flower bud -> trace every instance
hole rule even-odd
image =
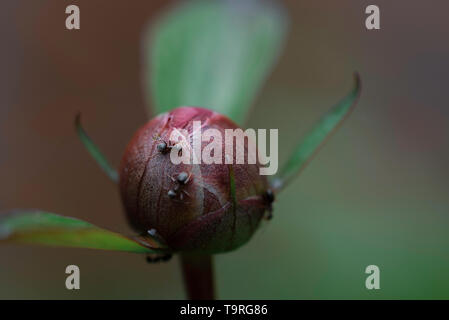
[[[272,199],[266,177],[259,174],[259,163],[251,164],[236,164],[234,151],[232,164],[225,163],[225,148],[228,141],[225,137],[225,129],[238,129],[238,126],[226,117],[210,110],[194,107],[181,107],[160,115],[151,120],[136,133],[127,147],[120,166],[120,187],[121,195],[128,219],[133,228],[142,233],[155,229],[158,235],[172,251],[185,251],[208,254],[233,250],[248,241],[255,231],[266,211],[270,211]],[[193,121],[201,121],[201,131],[215,129],[222,134],[222,162],[209,164],[202,162],[173,164],[170,153],[193,151],[192,140],[194,126]],[[187,133],[188,146],[179,144],[171,139],[173,130]],[[201,153],[210,141],[201,141]],[[248,146],[245,142],[244,153],[247,160]]]

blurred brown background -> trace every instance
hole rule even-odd
[[[280,129],[281,160],[285,160],[289,150],[318,117],[349,90],[354,69],[362,75],[363,90],[358,109],[299,179],[280,196],[273,221],[263,227],[249,244],[235,252],[217,257],[217,279],[220,298],[449,298],[448,216],[449,212],[448,182],[449,138],[448,82],[449,78],[448,1],[307,1],[285,0],[284,4],[290,16],[290,32],[284,53],[257,101],[249,127]],[[16,208],[37,208],[82,219],[114,230],[128,232],[117,190],[84,150],[73,129],[74,115],[81,110],[85,128],[114,165],[118,165],[123,150],[134,131],[149,118],[141,82],[142,60],[142,32],[154,16],[173,1],[123,0],[2,0],[0,4],[0,211]],[[6,246],[0,248],[0,298],[58,298],[63,299],[86,298],[184,298],[177,258],[166,264],[148,265],[140,255],[76,249]],[[369,263],[381,266],[381,291],[369,293],[364,287],[364,269]],[[64,289],[65,267],[76,263],[81,269],[81,290],[75,292]],[[366,31],[364,24],[366,6],[373,3],[381,8],[381,31]],[[81,31],[65,30],[65,7],[74,3],[81,8]]]

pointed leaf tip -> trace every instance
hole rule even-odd
[[[278,192],[286,186],[296,176],[302,171],[336,130],[350,114],[355,107],[361,91],[361,80],[359,75],[356,71],[354,74],[354,86],[350,93],[326,113],[298,145],[295,149],[290,158],[280,171],[276,177],[272,180],[271,185],[274,191]]]
[[[172,9],[153,26],[149,37],[144,39],[147,43],[147,58],[146,83],[150,90],[157,113],[165,112],[177,107],[186,105],[205,107],[228,116],[236,122],[242,124],[254,99],[275,62],[283,46],[287,25],[286,16],[282,9],[274,3],[267,1],[187,1]]]
[[[134,239],[108,230],[102,229],[82,220],[37,210],[18,210],[13,212],[0,215],[0,243],[36,244],[41,245],[71,247],[95,249],[119,251],[138,253],[156,253],[165,252],[166,248],[152,247],[149,244],[156,245],[155,241],[144,240],[139,238]]]

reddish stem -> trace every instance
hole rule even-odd
[[[214,282],[213,259],[211,255],[182,255],[180,256],[183,273],[184,282],[189,299],[196,300],[211,300],[215,298]]]

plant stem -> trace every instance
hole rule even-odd
[[[213,259],[212,255],[191,255],[181,254],[180,256],[184,282],[189,299],[198,300],[211,300],[215,298],[214,281]]]

